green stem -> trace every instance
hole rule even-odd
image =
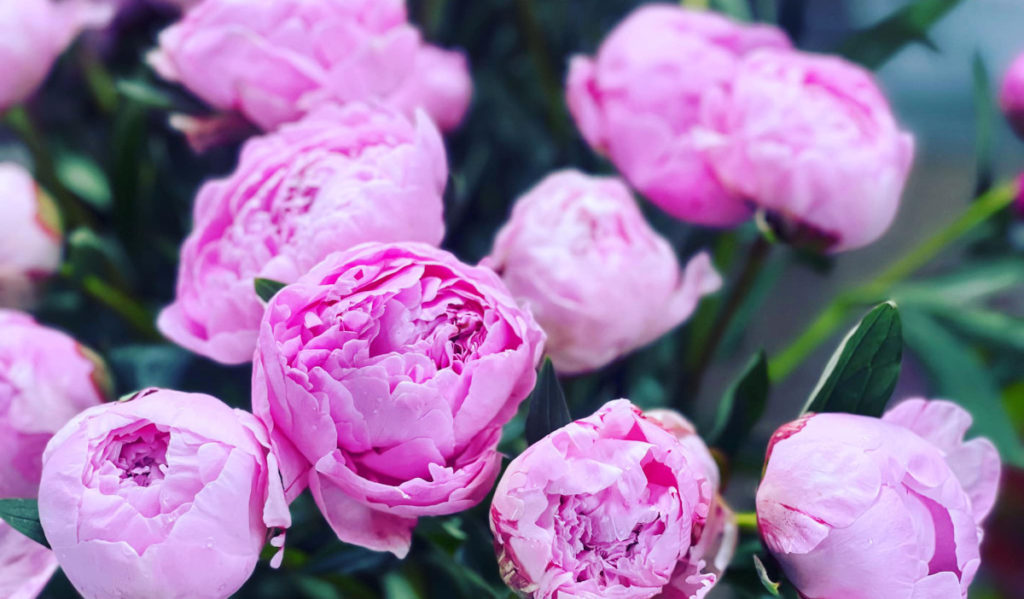
[[[137,331],[141,337],[149,341],[158,341],[164,339],[155,327],[153,316],[150,311],[130,296],[95,276],[89,275],[80,278],[72,275],[69,268],[66,266],[61,269],[61,275],[80,286],[85,294],[114,312]]]
[[[852,309],[862,304],[880,301],[891,291],[892,287],[901,282],[930,262],[951,244],[1013,203],[1019,191],[1016,183],[1008,183],[992,189],[978,198],[953,222],[912,249],[873,279],[864,284],[838,296],[822,311],[802,334],[776,355],[770,363],[770,374],[774,383],[783,380],[790,374],[821,344],[830,338],[836,330],[848,321]]]
[[[735,514],[735,520],[737,525],[741,531],[756,533],[758,531],[757,518],[756,512],[739,512]]]

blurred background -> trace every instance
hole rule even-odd
[[[39,319],[65,329],[109,359],[119,394],[150,385],[211,393],[239,407],[249,405],[249,367],[225,368],[164,342],[152,327],[153,313],[172,299],[178,247],[190,227],[192,198],[202,181],[231,171],[239,146],[220,147],[198,156],[166,124],[170,112],[204,113],[204,106],[181,89],[161,83],[142,61],[159,31],[177,17],[175,12],[139,1],[105,31],[86,35],[65,55],[26,113],[13,112],[0,130],[0,158],[35,165],[44,187],[82,198],[93,226],[69,231],[66,266],[48,291]],[[688,392],[688,367],[713,314],[709,301],[685,328],[596,374],[564,380],[573,416],[584,416],[606,400],[625,395],[641,406],[676,405],[704,424],[721,395],[756,350],[780,351],[841,291],[871,278],[885,265],[955,219],[982,189],[1024,171],[1024,144],[1013,137],[996,108],[992,93],[1012,56],[1024,50],[1024,7],[1019,0],[967,0],[932,4],[955,6],[927,32],[928,43],[909,44],[876,70],[900,120],[917,138],[916,164],[895,225],[878,244],[833,259],[813,259],[779,247],[728,333],[697,395]],[[552,170],[572,166],[591,172],[614,172],[580,138],[564,104],[563,81],[570,55],[593,52],[604,35],[640,2],[625,0],[410,0],[410,13],[429,40],[466,51],[473,69],[475,96],[468,120],[447,139],[452,174],[446,202],[447,247],[467,262],[483,257],[515,198]],[[1006,410],[975,409],[975,418],[1011,419],[1018,436],[1024,431],[1024,286],[1017,280],[972,313],[1001,314],[999,322],[966,321],[956,308],[908,322],[904,371],[895,398],[917,395],[1002,403]],[[428,552],[399,566],[392,558],[331,543],[328,551],[306,554],[303,548],[323,545],[325,528],[310,501],[300,500],[284,575],[269,575],[263,565],[239,597],[477,597],[482,587],[458,579],[479,577],[482,585],[495,584],[497,574],[482,516],[468,515],[462,541],[468,549],[456,564]],[[801,48],[832,53],[852,34],[872,26],[908,3],[891,0],[724,0],[710,5],[742,18],[780,23]],[[1024,475],[1008,467],[1001,498],[985,541],[983,567],[970,596],[981,599],[1024,597]],[[766,417],[734,463],[728,496],[737,510],[751,510],[766,437],[779,425],[797,415],[837,342],[838,334],[822,344],[791,376],[773,388]],[[929,266],[918,278],[926,283],[960,271],[962,265],[997,255],[1024,262],[1024,227],[1008,217],[983,227]],[[686,257],[702,247],[712,249],[724,274],[756,232],[752,227],[724,235],[683,225],[644,203],[649,219]],[[74,597],[66,581],[57,578],[43,596]],[[450,533],[427,522],[428,530],[443,546]],[[745,596],[723,585],[711,597]],[[942,286],[929,288],[941,298]]]

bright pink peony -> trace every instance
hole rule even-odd
[[[703,295],[717,290],[722,281],[705,253],[697,254],[682,271],[672,247],[648,225],[628,189],[618,179],[588,176],[576,171],[563,171],[550,175],[517,201],[510,219],[497,236],[492,253],[482,264],[497,270],[516,299],[529,307],[548,337],[546,349],[556,368],[566,374],[597,369],[641,346],[651,342],[688,318]]]
[[[839,58],[768,49],[749,54],[734,73],[735,79],[730,93],[712,89],[704,108],[705,119],[697,136],[722,184],[766,212],[768,218],[789,241],[835,252],[865,246],[880,237],[893,221],[912,161],[914,149],[913,137],[898,127],[887,101],[869,71]]]
[[[0,597],[7,599],[35,599],[42,591],[57,568],[57,562],[51,551],[16,531],[4,522],[0,521]]]
[[[53,434],[79,412],[104,401],[108,393],[108,373],[94,354],[63,333],[38,324],[28,314],[0,309],[0,456],[0,497],[33,498],[37,494],[44,447]]]
[[[810,599],[841,597],[845,599],[964,599],[980,563],[981,521],[993,504],[999,477],[999,458],[991,444],[984,440],[962,441],[971,418],[954,403],[912,400],[895,407],[881,419],[840,413],[810,414],[777,430],[770,443],[764,476],[757,494],[758,523],[765,543],[801,594]]]
[[[1024,138],[1024,53],[1020,53],[1011,64],[1004,76],[999,95],[999,103],[1009,123],[1021,138]]]
[[[783,32],[771,26],[741,24],[711,12],[694,11],[668,4],[655,4],[638,8],[609,34],[594,58],[576,56],[571,61],[567,84],[567,101],[575,122],[590,145],[607,156],[637,190],[670,214],[685,221],[711,226],[730,226],[745,220],[751,213],[743,199],[721,185],[702,154],[694,136],[694,127],[700,124],[710,90],[728,88],[735,77],[741,57],[760,47],[787,49],[791,45]]]
[[[690,437],[685,421],[673,414],[655,414],[653,419],[646,418],[627,399],[610,402],[593,415],[560,428],[526,450],[509,465],[496,489],[490,516],[501,573],[506,582],[521,595],[533,599],[557,599],[561,597],[635,599],[697,599],[705,596],[730,558],[735,538],[730,515],[717,499],[717,470],[699,439],[679,442]]]
[[[15,163],[0,163],[0,188],[4,196],[0,204],[0,307],[24,308],[33,303],[37,282],[55,272],[60,265],[62,237],[59,215],[51,199],[35,182],[25,169]]]
[[[534,385],[544,337],[528,312],[519,308],[492,270],[465,265],[446,252],[423,244],[372,244],[333,255],[272,298],[262,323],[253,376],[253,409],[267,426],[281,463],[288,498],[296,496],[308,485],[319,508],[341,540],[404,557],[418,516],[451,514],[476,505],[489,493],[502,460],[496,450],[503,425],[509,421]]]
[[[151,55],[151,63],[164,78],[179,82],[215,108],[240,112],[259,126],[268,130],[295,120],[321,103],[380,102],[411,113],[420,106],[443,128],[455,127],[462,119],[470,100],[472,85],[463,55],[424,44],[418,31],[408,23],[404,0],[207,0],[189,10],[181,21],[160,34],[160,49]]]
[[[198,194],[194,212],[194,229],[182,247],[176,301],[160,314],[158,328],[172,340],[196,352],[224,363],[241,363],[251,360],[264,307],[252,285],[257,276],[291,283],[330,253],[367,241],[420,241],[438,245],[444,233],[442,196],[448,173],[445,152],[438,130],[422,115],[414,125],[393,111],[352,104],[344,108],[326,107],[274,133],[251,139],[243,149],[236,172],[224,179],[206,184]]]
[[[82,29],[105,25],[113,15],[114,7],[99,0],[6,0],[0,3],[0,72],[2,76],[0,87],[0,113],[28,99],[44,81],[54,62]]]
[[[265,428],[250,414],[233,409],[211,396],[148,388],[125,401],[94,407],[80,414],[56,434],[46,448],[39,499],[41,525],[63,571],[85,599],[128,597],[225,599],[250,577],[271,529],[289,526],[290,518]]]

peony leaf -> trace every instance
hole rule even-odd
[[[706,438],[709,444],[714,444],[727,455],[733,455],[763,414],[769,394],[769,383],[767,359],[765,353],[762,349],[749,361],[741,374],[726,391],[719,404],[713,428]]]
[[[529,411],[526,418],[525,435],[528,443],[532,445],[550,433],[572,421],[566,401],[564,392],[558,380],[550,359],[546,359],[541,369],[534,389],[530,399]]]
[[[880,417],[894,389],[900,373],[902,353],[902,328],[898,310],[894,303],[886,302],[874,308],[847,336],[833,355],[803,411],[808,412],[843,412]]]
[[[34,541],[48,548],[50,547],[47,541],[39,520],[37,499],[0,499],[0,518],[12,527]]]
[[[959,4],[962,0],[916,0],[899,9],[878,23],[847,38],[838,50],[839,54],[870,69],[878,69],[907,45],[914,43],[921,43],[934,49],[934,44],[928,36],[929,29],[951,10]]]
[[[779,588],[782,582],[776,582],[771,580],[761,559],[757,555],[753,555],[753,559],[756,571],[763,586],[772,596],[780,596]]]
[[[254,288],[258,296],[265,302],[269,302],[280,290],[286,286],[286,283],[264,278],[254,278]]]

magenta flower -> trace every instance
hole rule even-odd
[[[502,428],[534,386],[544,336],[528,312],[519,308],[492,270],[465,265],[446,252],[423,244],[370,244],[332,255],[272,299],[262,322],[253,375],[253,410],[267,426],[281,463],[287,495],[294,498],[308,485],[319,508],[341,540],[404,557],[411,543],[411,532],[419,516],[450,514],[477,505],[491,489],[501,461],[496,449]]]
[[[1020,137],[1024,139],[1024,52],[1014,59],[1004,76],[999,95],[999,103],[1010,125]]]
[[[728,93],[716,89],[709,92],[702,125],[697,135],[713,169],[724,186],[766,212],[767,218],[788,241],[834,252],[862,247],[879,238],[892,223],[913,158],[913,137],[898,127],[887,101],[869,72],[842,59],[797,52],[765,49],[747,55],[735,72],[735,81]]]
[[[37,494],[43,449],[53,434],[79,412],[104,401],[108,393],[108,379],[106,369],[94,354],[63,333],[38,324],[28,314],[0,309],[0,447],[5,457],[0,463],[0,497],[33,498]]]
[[[653,341],[688,318],[703,295],[716,291],[722,282],[706,253],[700,253],[682,270],[671,246],[648,225],[628,189],[618,179],[589,176],[569,170],[551,174],[517,201],[509,221],[498,234],[490,256],[482,263],[498,272],[516,299],[529,307],[548,337],[546,349],[560,373],[575,373],[598,369],[635,349]]]
[[[438,125],[446,129],[457,126],[467,109],[473,89],[465,59],[460,53],[445,51],[424,43],[418,31],[408,23],[404,0],[286,0],[243,2],[235,0],[207,0],[189,10],[181,21],[160,34],[159,49],[150,56],[151,65],[166,79],[179,82],[216,109],[239,112],[266,131],[295,120],[322,103],[379,102],[411,114],[417,107],[427,110]]]
[[[25,308],[33,303],[38,282],[54,273],[60,265],[61,256],[62,228],[57,210],[49,196],[40,188],[25,169],[14,163],[0,163],[0,188],[3,192],[3,200],[0,204],[0,307]]]
[[[226,364],[244,363],[252,359],[263,306],[252,285],[256,277],[292,282],[329,254],[368,241],[420,241],[438,245],[444,234],[442,195],[447,177],[447,161],[439,132],[425,116],[412,123],[394,111],[351,104],[343,108],[323,107],[300,121],[245,143],[236,171],[224,179],[205,184],[199,192],[194,209],[194,229],[182,247],[176,299],[158,318],[159,329],[175,342],[191,350]]]
[[[656,420],[645,418],[627,399],[610,402],[593,415],[564,426],[537,442],[511,462],[496,489],[489,516],[502,577],[518,594],[533,599],[557,599],[561,597],[636,599],[681,599],[705,597],[730,557],[736,536],[728,512],[717,500],[717,470],[699,439],[679,442],[690,437],[685,421],[676,415],[655,414]]]
[[[769,445],[764,477],[757,493],[758,524],[766,546],[781,564],[786,575],[805,598],[883,599],[964,598],[979,566],[980,523],[993,504],[999,477],[999,456],[987,440],[962,441],[972,419],[960,408],[950,402],[910,400],[889,411],[882,419],[839,413],[811,414],[778,429]]]
[[[64,573],[85,599],[120,597],[186,597],[200,599],[225,599],[250,577],[271,529],[288,527],[290,520],[274,456],[270,454],[266,429],[250,414],[231,408],[211,396],[148,388],[127,401],[93,407],[69,422],[49,443],[44,455],[38,507],[42,526]]]
[[[690,10],[667,4],[656,4],[638,8],[608,35],[594,58],[578,56],[571,60],[567,84],[567,101],[573,117],[587,142],[614,163],[634,188],[671,215],[689,222],[714,226],[732,226],[748,218],[751,211],[741,196],[721,184],[709,165],[693,132],[702,121],[711,89],[729,89],[743,57],[758,47],[789,49],[790,43],[782,31],[770,26],[741,24],[714,13]]]

